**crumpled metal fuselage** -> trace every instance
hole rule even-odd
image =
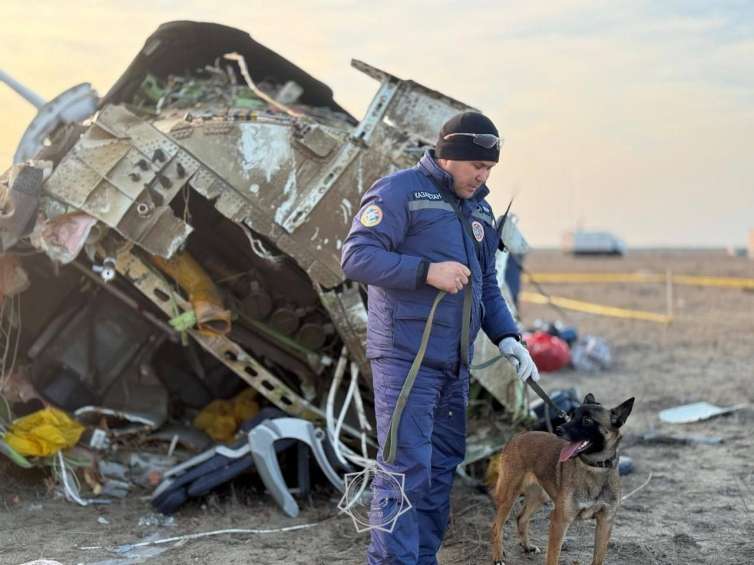
[[[311,78],[311,89],[331,107],[325,111],[299,103],[296,112],[284,112],[285,105],[249,108],[199,101],[186,108],[158,104],[148,112],[133,106],[125,96],[152,71],[164,77],[164,52],[152,62],[156,40],[150,39],[129,71],[115,86],[84,133],[61,156],[44,183],[38,223],[78,211],[95,218],[109,233],[98,236],[92,249],[103,259],[112,255],[118,271],[168,315],[174,315],[175,299],[168,306],[160,294],[172,292],[161,275],[139,257],[146,254],[170,260],[194,239],[206,237],[186,211],[192,194],[210,204],[217,213],[243,230],[242,242],[253,250],[263,285],[252,283],[248,295],[225,307],[238,311],[233,322],[263,332],[285,356],[288,352],[316,374],[327,373],[328,360],[309,354],[297,342],[315,301],[328,315],[319,325],[332,324],[367,384],[370,372],[365,353],[366,311],[358,286],[346,281],[340,267],[341,246],[364,192],[379,177],[414,163],[427,147],[431,147],[443,122],[468,106],[409,80],[403,80],[356,60],[351,65],[378,81],[378,91],[358,124],[319,91],[325,86]],[[281,409],[310,418],[322,418],[317,382],[294,388],[275,376],[271,368],[230,336],[209,336],[193,331],[198,342]],[[308,291],[273,292],[276,281],[287,277],[306,278],[311,286]],[[309,324],[307,339],[315,344],[320,341],[316,322]],[[268,348],[272,360],[279,365],[281,356]],[[220,57],[225,46],[211,45]],[[245,60],[252,75],[256,61]],[[191,308],[181,298],[177,306]],[[303,375],[293,364],[287,368]],[[244,52],[236,44],[227,48]],[[285,316],[295,318],[288,327]],[[304,73],[291,65],[290,72]]]

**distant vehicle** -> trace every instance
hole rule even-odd
[[[626,246],[625,242],[616,236],[608,232],[586,231],[579,230],[566,232],[563,237],[562,248],[564,253],[576,255],[606,255],[623,256],[626,252]]]

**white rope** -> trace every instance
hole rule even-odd
[[[338,460],[342,465],[347,466],[349,461],[362,467],[369,467],[375,465],[376,461],[368,457],[367,445],[367,432],[372,429],[364,412],[363,404],[358,387],[358,365],[352,361],[351,365],[352,379],[343,404],[336,422],[334,415],[334,406],[336,393],[341,384],[347,363],[346,348],[342,348],[328,394],[326,409],[326,426],[328,438]],[[352,399],[355,399],[361,430],[360,434],[362,455],[358,455],[346,445],[340,441],[340,434],[346,414]]]
[[[644,483],[627,494],[621,498],[621,502],[625,501],[626,500],[631,496],[637,492],[645,487],[650,481],[653,475],[651,472],[648,477]]]
[[[61,450],[57,452],[57,457],[53,459],[53,472],[58,475],[63,484],[65,498],[78,504],[84,507],[95,504],[110,504],[113,502],[108,499],[82,499],[78,493],[79,487],[78,480],[73,472],[69,472],[67,467]],[[69,479],[73,482],[74,486],[69,485]]]
[[[326,405],[326,428],[328,439],[333,448],[335,454],[338,460],[342,465],[347,466],[347,462],[343,457],[340,451],[338,444],[339,443],[334,434],[335,423],[334,416],[334,409],[335,395],[343,376],[347,362],[346,351],[346,347],[343,346],[338,362],[335,369],[333,379],[328,394]]]
[[[291,116],[298,118],[303,117],[304,114],[298,112],[275,100],[259,89],[253,81],[249,73],[244,57],[238,53],[234,52],[225,54],[224,59],[233,60],[237,62],[242,75],[248,87],[260,98],[275,108]]]
[[[88,506],[89,502],[81,498],[71,487],[68,482],[67,470],[62,453],[62,451],[58,451],[57,456],[57,460],[60,467],[60,476],[64,487],[64,491],[67,499],[71,500],[84,507]]]
[[[361,442],[362,454],[364,458],[368,458],[367,445],[367,432],[372,431],[372,427],[366,416],[365,410],[359,387],[356,385],[354,393],[354,401],[361,430]]]
[[[115,551],[120,554],[124,554],[133,549],[141,547],[170,543],[203,538],[212,536],[228,534],[265,534],[280,533],[310,528],[321,524],[324,520],[318,522],[308,523],[273,529],[230,529],[220,530],[177,536],[149,541],[140,542],[132,544],[126,544],[116,547]],[[87,550],[105,549],[101,546],[83,546],[78,549]]]
[[[347,392],[336,423],[334,434],[337,442],[340,443],[340,434],[347,413],[354,395],[354,390],[356,386],[358,378],[358,368],[355,363],[351,362],[351,381],[347,390]]]

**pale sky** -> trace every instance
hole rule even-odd
[[[482,110],[493,119],[505,138],[501,161],[491,175],[492,204],[500,214],[513,193],[523,232],[532,245],[556,245],[563,231],[574,226],[609,229],[625,239],[629,246],[743,246],[754,220],[754,1],[599,1],[593,0],[380,2],[223,0],[210,7],[199,1],[53,1],[2,0],[3,32],[0,38],[0,67],[48,100],[74,84],[89,81],[103,96],[161,22],[183,19],[216,22],[239,27],[334,89],[336,100],[360,118],[378,85],[349,66],[353,57],[443,92]],[[36,110],[0,83],[0,162],[9,167],[16,144]]]

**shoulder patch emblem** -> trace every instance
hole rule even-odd
[[[480,222],[475,220],[471,222],[473,234],[476,240],[480,243],[484,238],[484,228]]]
[[[377,225],[382,221],[383,217],[383,213],[380,207],[375,204],[371,204],[365,208],[361,214],[360,219],[361,224],[366,227],[373,227]]]

